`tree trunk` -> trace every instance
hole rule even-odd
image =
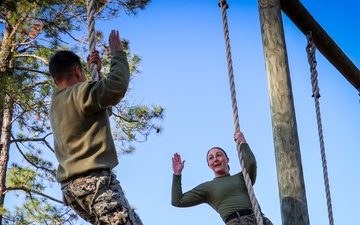
[[[0,119],[1,123],[0,144],[0,208],[4,209],[4,205],[6,193],[6,183],[7,167],[9,159],[10,144],[11,130],[12,126],[13,106],[13,101],[11,97],[8,93],[2,93],[0,96],[2,99],[0,100],[2,108],[1,114],[2,118]],[[6,22],[3,36],[3,40],[1,44],[0,55],[0,74],[4,77],[9,75],[11,65],[10,61],[10,51],[11,45],[9,45],[9,35],[11,29]],[[0,213],[0,225],[4,224],[3,223],[3,217]],[[8,17],[11,16],[12,11],[9,11],[6,13]]]
[[[10,27],[7,22],[6,24],[5,22],[5,27],[2,40],[1,42],[0,51],[0,74],[3,76],[4,73],[7,73],[10,63],[10,57],[11,41],[9,38],[9,34],[10,34],[12,29]],[[10,18],[12,14],[12,12],[10,11],[6,11],[5,9],[6,18]]]
[[[13,102],[10,96],[6,94],[5,100],[5,104],[3,120],[1,131],[1,142],[0,147],[1,145],[0,154],[0,207],[4,208],[4,204],[6,189],[6,179],[7,167],[9,159],[11,128],[12,124],[11,123],[13,113],[12,110],[13,106]],[[0,215],[0,225],[2,224],[2,215]]]

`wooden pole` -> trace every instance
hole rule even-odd
[[[317,22],[306,9],[299,0],[281,0],[281,9],[292,21],[301,31],[305,35],[308,30],[312,32],[313,41],[316,47],[339,72],[356,88],[356,90],[360,91],[360,71],[333,40]]]
[[[266,67],[269,92],[275,152],[280,199],[282,220],[282,225],[309,225],[309,220],[305,189],[303,174],[295,113],[287,55],[281,11],[280,0],[258,0],[262,38]]]

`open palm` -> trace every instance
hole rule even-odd
[[[177,153],[176,152],[172,158],[172,165],[174,173],[174,174],[179,175],[180,175],[184,167],[185,160],[183,161],[181,160],[181,156]]]

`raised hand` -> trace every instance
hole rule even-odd
[[[112,30],[109,36],[109,42],[110,54],[112,55],[118,50],[123,50],[123,45],[120,39],[119,31],[115,30]]]
[[[181,173],[184,167],[185,161],[186,160],[182,161],[181,158],[181,156],[177,153],[176,152],[172,158],[172,166],[174,174],[179,175],[181,175]]]

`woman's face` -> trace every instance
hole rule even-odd
[[[214,171],[216,177],[224,176],[225,175],[229,174],[229,170],[228,165],[229,160],[223,151],[219,149],[215,148],[212,148],[208,153],[207,158],[208,162],[208,166]]]

